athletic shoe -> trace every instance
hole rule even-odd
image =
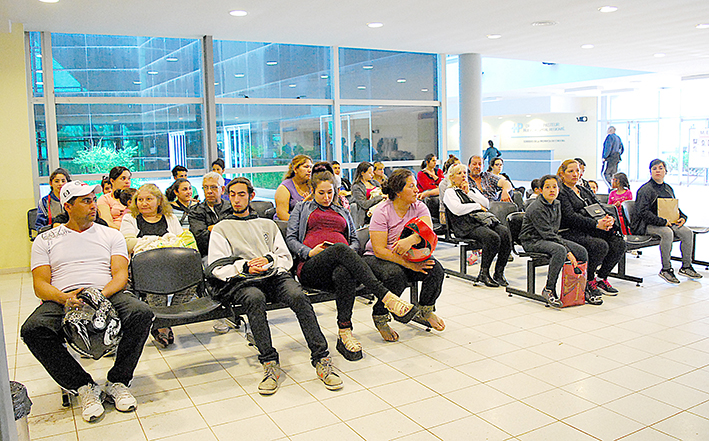
[[[332,361],[330,357],[324,357],[317,362],[316,366],[316,371],[317,375],[323,382],[326,388],[330,390],[340,390],[343,386],[343,382],[341,378],[333,371]]]
[[[697,272],[690,266],[686,267],[682,267],[678,272],[679,274],[692,279],[701,279],[703,276]]]
[[[668,269],[663,269],[659,272],[659,276],[669,283],[674,284],[679,284],[680,282],[676,277],[672,268]]]
[[[104,408],[102,404],[103,398],[103,393],[97,385],[93,384],[89,384],[83,386],[78,389],[78,395],[80,404],[82,408],[82,418],[87,422],[91,422],[96,420],[104,414]]]
[[[546,288],[542,290],[542,295],[546,300],[549,305],[553,307],[560,308],[563,306],[561,301],[556,293],[552,290]]]
[[[135,410],[137,407],[137,401],[133,395],[130,392],[127,386],[120,382],[115,383],[107,382],[105,390],[107,395],[107,399],[113,402],[116,409],[121,412],[129,412]]]
[[[619,292],[618,290],[611,286],[607,279],[596,279],[596,287],[604,291],[605,291],[605,295],[609,295],[614,296]]]
[[[585,302],[592,305],[601,305],[603,302],[601,293],[596,286],[595,280],[588,282],[585,291]]]
[[[272,395],[279,389],[279,379],[282,372],[278,361],[270,361],[263,364],[264,377],[258,387],[258,392],[262,395]]]

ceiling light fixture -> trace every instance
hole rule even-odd
[[[379,28],[383,27],[383,23],[379,22],[370,22],[366,25],[370,28]]]
[[[531,117],[531,114],[527,114],[526,117]]]
[[[276,61],[268,61],[267,60],[266,65],[270,66],[274,66],[278,64],[278,62]]]
[[[357,85],[357,89],[361,90],[365,90],[366,88],[366,86],[362,85],[358,86]]]
[[[665,57],[667,55],[664,53],[656,53],[655,52],[654,57],[659,58]]]
[[[40,2],[47,3],[56,3],[60,0],[39,0]]]
[[[406,81],[406,79],[404,78],[399,78],[398,80],[397,78],[397,83],[405,83]]]
[[[696,28],[699,29],[709,29],[709,23],[703,23],[696,25]]]
[[[289,84],[288,88],[289,87],[290,88],[294,88],[298,85],[294,84]]]
[[[142,82],[140,81],[133,81],[133,84],[138,85],[142,84]]]
[[[320,78],[323,79],[327,79],[330,77],[327,75],[321,75]]]
[[[487,37],[489,39],[498,39],[502,37],[502,35],[498,34],[487,34],[486,38]]]
[[[167,57],[166,60],[168,62],[177,62],[178,60],[178,58],[174,57]]]
[[[594,48],[594,45],[592,44],[585,44],[580,47],[583,49],[590,49]]]
[[[233,10],[228,13],[231,15],[237,17],[242,17],[247,15],[248,13],[247,11],[241,10]]]
[[[371,65],[365,65],[364,64],[363,69],[368,70],[374,69],[372,68],[375,66]]]
[[[421,92],[427,92],[430,90],[427,88],[423,88],[422,87]]]
[[[150,75],[157,75],[158,73],[158,71],[148,71],[147,74]]]
[[[243,73],[237,73],[233,75],[237,78],[241,78],[245,77],[245,74]]]
[[[557,24],[558,24],[558,22],[549,20],[545,21],[536,21],[531,23],[531,26],[536,27],[544,27],[553,26]]]
[[[215,82],[214,85],[214,86],[218,86],[219,84],[219,82]]]
[[[612,6],[608,5],[607,6],[603,6],[598,9],[600,12],[605,13],[609,13],[617,11],[618,8],[616,6]]]

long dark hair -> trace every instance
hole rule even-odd
[[[621,172],[620,172],[613,175],[613,179],[617,180],[620,186],[624,189],[629,190],[630,188],[629,180],[626,174]]]
[[[382,187],[382,192],[388,196],[390,200],[394,200],[397,196],[406,186],[406,182],[410,176],[413,176],[413,172],[407,169],[397,169],[392,172],[389,178]]]
[[[490,172],[492,171],[493,166],[498,160],[502,162],[504,165],[504,161],[501,157],[497,157],[490,160],[489,165],[487,171]]]
[[[429,161],[435,157],[436,157],[436,155],[432,153],[430,153],[426,155],[421,165],[421,170],[425,169]]]
[[[189,182],[190,181],[184,178],[179,178],[174,181],[174,183],[167,188],[165,192],[165,195],[168,201],[171,202],[175,201],[177,198],[177,192],[181,184],[185,182]]]
[[[355,174],[354,181],[355,183],[360,182],[362,178],[362,174],[366,172],[369,168],[374,166],[370,163],[365,161],[359,164],[356,169]]]

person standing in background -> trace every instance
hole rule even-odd
[[[501,157],[501,153],[498,149],[494,147],[494,144],[492,140],[488,140],[488,144],[489,146],[485,151],[483,154],[483,161],[487,161],[488,167],[491,165],[491,161],[497,157]]]
[[[624,151],[624,146],[619,136],[615,134],[616,130],[614,126],[610,126],[608,129],[608,134],[604,142],[604,146],[602,154],[604,165],[604,169],[603,176],[610,190],[612,187],[612,179],[618,170],[618,164],[621,160],[621,156]]]

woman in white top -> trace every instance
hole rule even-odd
[[[172,212],[172,208],[158,187],[153,184],[145,184],[138,189],[129,206],[130,212],[123,217],[120,229],[126,240],[128,251],[131,255],[139,237],[152,236],[162,236],[168,233],[179,235],[184,231],[178,219]],[[170,327],[161,329],[154,329],[150,332],[159,346],[164,347],[174,342],[174,336]],[[151,307],[167,306],[167,297],[162,295],[149,295],[145,296],[147,302]],[[193,297],[192,293],[173,295],[172,304],[186,303]]]
[[[490,203],[481,192],[474,188],[470,189],[467,178],[467,167],[462,164],[454,164],[448,171],[449,186],[446,190],[443,198],[447,213],[447,220],[449,227],[456,237],[474,239],[482,245],[482,256],[480,272],[477,280],[490,287],[508,286],[503,273],[511,251],[511,237],[508,229],[500,223],[498,219],[493,216],[484,214],[488,211]],[[496,255],[497,259],[494,275],[490,277],[489,270]]]
[[[178,178],[165,192],[168,201],[169,201],[175,215],[179,219],[180,223],[184,229],[189,229],[189,222],[188,218],[190,207],[196,204],[193,196],[191,183],[186,178]]]

